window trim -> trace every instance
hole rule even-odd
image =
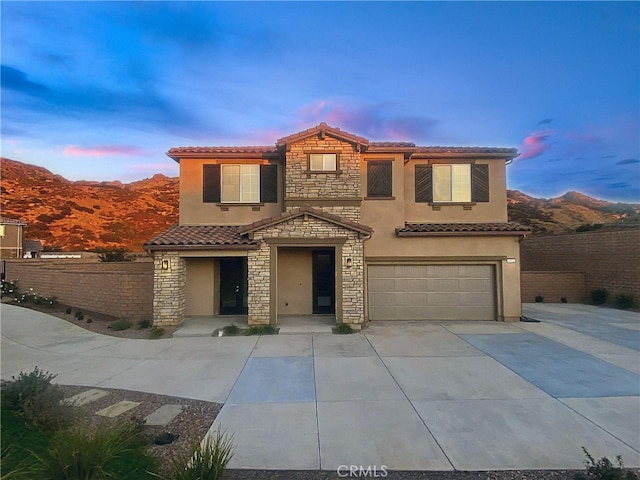
[[[335,174],[341,174],[340,165],[340,155],[338,152],[326,151],[311,151],[307,153],[307,169],[306,174],[320,174],[324,173]],[[335,169],[329,170],[313,170],[311,167],[311,155],[335,155]],[[323,165],[324,167],[324,160]]]

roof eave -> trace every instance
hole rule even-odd
[[[446,232],[402,232],[396,231],[396,236],[401,237],[425,237],[438,236],[442,237],[463,236],[525,236],[532,233],[529,231],[470,231]]]
[[[250,245],[217,245],[195,244],[176,244],[154,245],[145,244],[142,249],[149,251],[161,251],[178,250],[182,251],[187,250],[235,250],[233,251],[242,250],[254,250],[259,248],[258,244]]]

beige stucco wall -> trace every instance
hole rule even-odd
[[[24,227],[10,224],[6,224],[1,226],[4,231],[4,235],[0,237],[0,258],[22,258],[22,244],[23,240],[22,235]]]
[[[282,192],[279,190],[279,202],[245,206],[236,204],[226,207],[220,204],[203,202],[203,165],[218,163],[215,159],[189,159],[181,159],[180,166],[180,204],[179,208],[181,225],[246,225],[262,219],[278,215],[282,212]],[[243,163],[242,158],[236,161],[225,160],[226,163]],[[279,165],[279,177],[281,182],[281,169]],[[243,162],[255,162],[255,160],[247,160]]]
[[[365,243],[365,258],[368,264],[393,261],[397,262],[469,264],[477,263],[492,264],[496,266],[496,276],[498,320],[509,321],[518,321],[521,315],[519,237],[505,236],[475,236],[471,237],[408,237],[396,238],[392,255],[383,255],[379,253],[386,250],[378,248],[374,245],[371,249],[372,240]],[[515,263],[507,263],[507,258],[515,259]]]
[[[279,248],[278,255],[277,287],[278,315],[312,315],[312,248]]]
[[[216,301],[218,288],[216,288],[216,260],[212,258],[186,258],[186,284],[185,315],[190,316],[213,316],[216,312]]]

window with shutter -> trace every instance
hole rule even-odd
[[[203,167],[203,203],[216,203],[220,202],[220,165],[214,164],[205,164]]]
[[[367,164],[367,197],[382,198],[392,197],[392,161],[369,161]]]
[[[433,201],[433,183],[432,166],[419,164],[415,166],[415,201],[418,203],[428,203]]]

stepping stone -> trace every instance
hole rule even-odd
[[[134,402],[125,400],[112,405],[95,413],[98,415],[111,418],[116,417],[138,406],[142,402]]]
[[[95,401],[108,395],[109,395],[109,392],[103,390],[95,389],[91,389],[79,393],[70,397],[63,399],[62,403],[67,405],[76,406],[82,406]]]
[[[166,425],[182,412],[185,407],[183,405],[171,404],[163,405],[156,410],[145,418],[145,424],[152,426],[164,426]]]

